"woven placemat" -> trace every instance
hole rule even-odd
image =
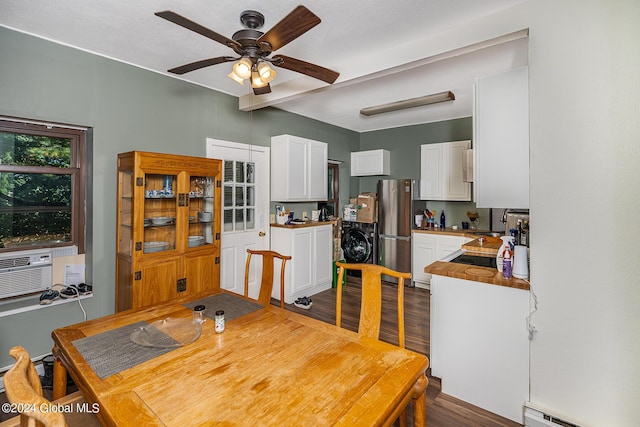
[[[191,310],[197,305],[204,305],[206,309],[205,316],[211,319],[213,319],[217,310],[224,310],[225,320],[228,321],[260,309],[265,307],[263,305],[235,296],[226,293],[224,294],[218,294],[195,301],[183,305]]]
[[[171,348],[144,347],[135,343],[130,340],[130,334],[137,328],[148,325],[146,321],[139,322],[73,341],[72,343],[98,376],[102,379],[130,368],[175,349]]]

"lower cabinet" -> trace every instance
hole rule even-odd
[[[284,255],[289,255],[293,258],[286,263],[285,278],[285,292],[284,299],[286,303],[291,304],[299,297],[310,296],[325,290],[330,289],[332,285],[333,251],[332,243],[333,231],[332,225],[321,225],[317,226],[295,227],[271,227],[271,249]],[[272,297],[280,300],[279,273],[279,264],[275,269]]]
[[[412,278],[416,287],[430,289],[431,274],[425,273],[424,268],[434,262],[443,258],[460,249],[463,244],[471,240],[463,236],[449,235],[438,235],[434,233],[412,232]]]
[[[523,420],[522,406],[529,398],[529,344],[526,320],[529,313],[529,292],[525,290],[443,276],[434,275],[431,281],[430,320],[430,365],[433,376],[441,379],[442,392],[522,424]]]

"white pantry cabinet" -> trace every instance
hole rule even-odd
[[[326,143],[290,135],[279,135],[271,138],[271,200],[280,202],[295,201],[326,201],[328,185],[328,147]]]
[[[271,249],[284,255],[289,255],[293,258],[286,263],[285,278],[285,302],[290,304],[300,297],[312,295],[331,288],[332,284],[333,250],[333,225],[327,225],[296,227],[271,227]],[[273,288],[272,297],[280,299],[279,274],[275,279]],[[276,271],[280,270],[278,265]]]
[[[471,184],[463,181],[463,169],[466,152],[471,146],[471,140],[459,141],[421,145],[421,166],[420,199],[429,200],[471,201]]]
[[[416,287],[430,289],[431,274],[425,273],[424,268],[434,262],[442,259],[454,252],[460,249],[462,245],[473,239],[462,236],[450,235],[438,235],[434,233],[412,232],[412,278]]]
[[[351,153],[351,176],[367,176],[390,175],[390,153],[388,150],[379,149],[375,150],[370,150]]]
[[[474,193],[477,208],[506,208],[529,209],[529,109],[528,68],[524,67],[498,74],[476,79],[475,91],[474,134]]]

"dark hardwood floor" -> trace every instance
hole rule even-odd
[[[428,369],[429,384],[427,390],[427,423],[429,427],[516,427],[522,425],[442,393],[441,394],[440,379],[431,377]],[[430,308],[430,295],[428,290],[406,287],[405,292],[405,344],[406,348],[429,356]],[[286,305],[286,309],[335,325],[336,289],[331,289],[312,296],[313,306],[307,310],[298,308],[293,305]],[[360,278],[348,277],[347,286],[343,288],[342,327],[350,330],[357,331],[360,308]],[[396,290],[393,284],[384,284],[382,293],[384,314],[381,328],[380,339],[397,345],[397,331]],[[273,301],[277,306],[279,302]]]

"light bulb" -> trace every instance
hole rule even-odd
[[[243,79],[247,79],[251,77],[251,73],[252,65],[251,60],[247,58],[243,58],[233,65],[233,71],[239,78]]]
[[[252,77],[251,84],[253,88],[261,88],[267,85],[269,83],[264,81],[260,78],[259,72],[258,74],[257,70],[252,72]]]
[[[271,69],[267,63],[265,62],[261,62],[258,66],[258,72],[260,76],[260,79],[266,83],[273,81],[276,76],[276,74],[275,70]]]

